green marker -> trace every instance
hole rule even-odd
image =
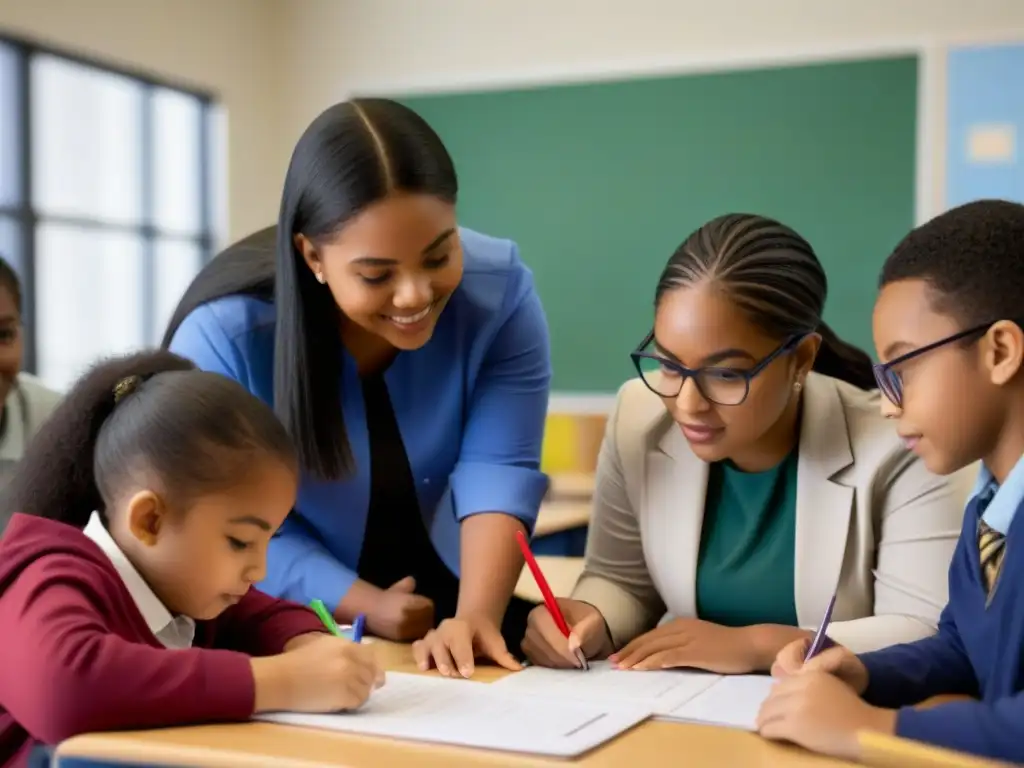
[[[316,599],[311,602],[309,607],[313,610],[329,632],[338,637],[344,637],[343,633],[336,623],[332,615],[321,600]]]

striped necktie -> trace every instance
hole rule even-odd
[[[1005,552],[1005,536],[988,525],[984,520],[979,520],[978,541],[980,562],[983,579],[987,593],[991,594],[1002,564]]]

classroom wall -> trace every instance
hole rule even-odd
[[[289,7],[276,0],[0,0],[0,29],[169,79],[217,92],[226,111],[226,209],[222,215],[223,236],[243,236],[276,218],[282,181],[291,146],[283,136],[279,100],[286,87],[281,38]]]
[[[227,234],[234,238],[248,233],[275,217],[283,175],[292,146],[309,121],[325,107],[355,92],[399,93],[627,77],[633,75],[839,56],[852,52],[906,50],[908,43],[936,48],[945,44],[1024,39],[1024,2],[1010,0],[830,0],[829,4],[804,0],[727,0],[711,4],[697,0],[591,0],[584,6],[572,0],[431,0],[427,12],[410,13],[408,0],[144,0],[3,0],[0,4],[1,28],[219,92],[228,113]],[[922,128],[918,218],[933,215],[945,206],[945,56],[926,57],[922,110],[932,117]]]
[[[812,48],[827,54],[853,47],[883,47],[911,40],[1004,36],[1024,30],[1024,5],[1017,0],[807,0],[722,0],[713,4],[702,0],[590,0],[585,3],[569,0],[434,0],[412,12],[406,0],[305,0],[292,11],[304,19],[305,61],[293,65],[320,69],[320,97],[338,96],[338,89],[353,85],[406,89],[417,86],[513,83],[554,77],[575,79],[678,67],[682,63],[705,65],[723,59],[750,58]],[[316,90],[310,85],[300,100]]]
[[[298,134],[321,109],[352,94],[428,92],[620,78],[650,74],[709,70],[922,50],[916,218],[924,221],[946,207],[948,74],[947,45],[1024,40],[1024,1],[1007,0],[831,0],[826,3],[809,0],[721,0],[715,4],[694,0],[497,0],[432,0],[411,13],[409,0],[107,0],[0,0],[0,28],[217,91],[228,113],[227,235],[241,236],[275,218],[285,166]],[[604,410],[607,398],[566,400],[567,408]]]
[[[698,0],[590,0],[585,4],[569,0],[432,0],[428,11],[410,12],[406,0],[306,0],[292,12],[289,56],[293,90],[288,96],[289,134],[295,136],[324,106],[351,95],[465,91],[527,85],[615,79],[654,74],[728,69],[879,54],[922,53],[919,86],[915,219],[922,223],[946,208],[947,50],[950,45],[1024,40],[1024,1],[1011,0],[832,0],[823,3],[812,0],[723,0],[713,4]],[[607,409],[609,397],[566,394],[553,400],[553,408],[584,412]]]
[[[402,93],[542,82],[562,82],[812,58],[833,57],[850,52],[904,50],[908,43],[937,47],[945,44],[1024,39],[1024,2],[1007,0],[831,0],[828,4],[806,0],[727,0],[711,4],[695,0],[591,0],[584,6],[572,0],[432,0],[426,12],[410,13],[408,0],[215,0],[4,0],[0,5],[1,28],[219,92],[228,113],[227,235],[242,236],[275,217],[283,174],[294,141],[318,111],[354,92]],[[923,109],[933,117],[920,151],[926,155],[919,182],[919,219],[940,211],[945,203],[945,56],[934,56],[925,62]]]

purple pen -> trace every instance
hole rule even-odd
[[[835,593],[833,594],[820,625],[809,647],[804,659],[805,663],[823,650],[831,645],[826,633],[831,619],[836,599]]]

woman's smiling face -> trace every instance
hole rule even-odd
[[[368,207],[346,223],[333,238],[316,246],[302,235],[296,236],[296,244],[310,269],[320,278],[347,320],[381,338],[400,351],[417,349],[429,341],[440,314],[451,295],[460,284],[463,272],[463,258],[453,205],[432,196],[415,194],[393,194]]]

